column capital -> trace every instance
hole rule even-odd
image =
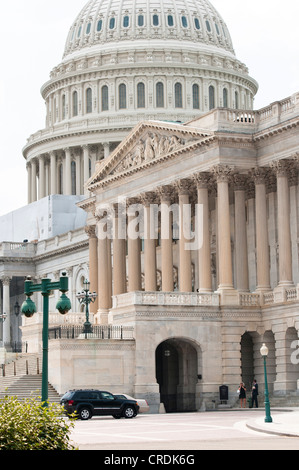
[[[250,171],[249,173],[255,184],[264,184],[266,183],[266,179],[268,175],[269,171],[269,169],[264,167],[256,167],[251,170]]]
[[[236,173],[232,175],[232,179],[234,188],[234,191],[243,191],[247,190],[248,186],[248,175]]]
[[[190,178],[183,178],[175,182],[175,186],[179,195],[179,196],[184,195],[189,195],[192,193],[193,185],[193,180]]]
[[[198,189],[207,189],[209,188],[212,176],[211,173],[207,172],[198,172],[200,173],[196,173],[193,177]]]
[[[158,195],[156,191],[151,191],[140,194],[140,198],[141,202],[146,206],[157,203],[158,201]]]
[[[277,177],[281,177],[280,176],[284,177],[288,177],[290,172],[291,165],[290,161],[286,159],[287,160],[280,160],[272,162],[271,162],[270,166],[271,168],[275,173]]]
[[[174,186],[174,185],[169,184],[167,185],[161,186],[157,188],[157,192],[160,197],[161,202],[171,202],[173,198],[175,189]]]
[[[8,276],[4,276],[0,278],[1,282],[2,282],[3,286],[9,286],[12,279],[12,277]]]
[[[231,181],[232,175],[234,168],[227,165],[217,165],[212,168],[212,172],[217,182],[225,182],[229,183]]]
[[[90,226],[85,226],[85,232],[88,236],[90,238],[96,238],[96,226],[94,225],[88,225]]]

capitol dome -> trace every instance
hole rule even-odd
[[[256,81],[249,76],[247,67],[235,55],[230,34],[224,21],[208,0],[89,0],[82,9],[69,30],[61,62],[50,71],[50,78],[42,87],[41,91],[46,107],[46,127],[30,136],[23,150],[28,170],[28,201],[32,202],[51,194],[83,195],[85,183],[93,173],[97,162],[107,157],[139,122],[151,120],[159,121],[188,122],[218,107],[246,110],[252,110],[254,98],[258,88]]]
[[[64,57],[68,58],[103,50],[107,48],[113,49],[113,45],[120,47],[132,46],[132,41],[140,43],[150,41],[152,46],[156,45],[161,46],[161,41],[176,41],[178,47],[180,43],[187,42],[189,48],[196,48],[202,50],[222,49],[233,54],[234,53],[232,43],[228,29],[222,18],[208,0],[151,0],[150,2],[143,0],[136,2],[132,0],[126,0],[122,2],[115,0],[110,1],[104,0],[91,0],[84,7],[71,27],[66,43]]]

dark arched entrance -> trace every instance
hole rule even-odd
[[[186,340],[176,338],[166,340],[157,347],[156,352],[156,377],[159,385],[160,397],[160,401],[164,404],[166,412],[171,412],[196,411],[196,385],[198,381],[198,361],[196,349]]]

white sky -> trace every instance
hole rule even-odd
[[[82,0],[15,0],[11,2],[2,0],[0,8],[2,18],[0,32],[1,55],[0,76],[0,127],[1,131],[0,174],[0,216],[27,204],[27,174],[22,151],[28,137],[45,126],[45,106],[40,94],[40,88],[49,78],[49,73],[61,60],[67,35],[70,27],[86,1]],[[251,0],[247,2],[236,0],[211,0],[213,4],[226,22],[231,35],[237,58],[248,66],[250,75],[258,82],[260,87],[255,100],[255,110],[299,91],[299,0]]]

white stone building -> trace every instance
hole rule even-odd
[[[99,387],[147,398],[155,412],[162,402],[167,411],[192,410],[210,406],[219,399],[219,385],[228,385],[230,404],[237,400],[236,389],[242,379],[249,387],[254,377],[263,384],[263,367],[259,350],[264,341],[269,348],[268,367],[270,392],[277,395],[296,396],[299,367],[297,363],[299,282],[298,265],[298,215],[299,93],[255,111],[253,102],[258,85],[235,55],[225,22],[207,0],[131,2],[90,0],[77,17],[69,32],[62,62],[52,72],[42,91],[47,107],[46,128],[32,135],[23,150],[28,170],[28,202],[36,216],[36,235],[32,238],[15,228],[9,241],[2,240],[0,263],[3,311],[11,312],[3,327],[5,343],[17,333],[13,311],[16,299],[21,299],[23,276],[29,274],[37,280],[46,276],[54,279],[65,269],[69,275],[72,312],[64,318],[54,313],[56,294],[51,297],[51,337],[56,336],[50,343],[50,381],[60,393],[75,387]],[[98,292],[98,301],[91,307],[95,334],[87,339],[77,339],[84,319],[76,295],[85,277],[90,279],[92,291]],[[23,320],[22,337],[32,354],[40,349],[42,313]],[[56,203],[67,203],[55,224]],[[139,230],[136,238],[128,229],[134,225]],[[39,313],[42,304],[36,295]],[[75,208],[70,216],[69,203]]]

